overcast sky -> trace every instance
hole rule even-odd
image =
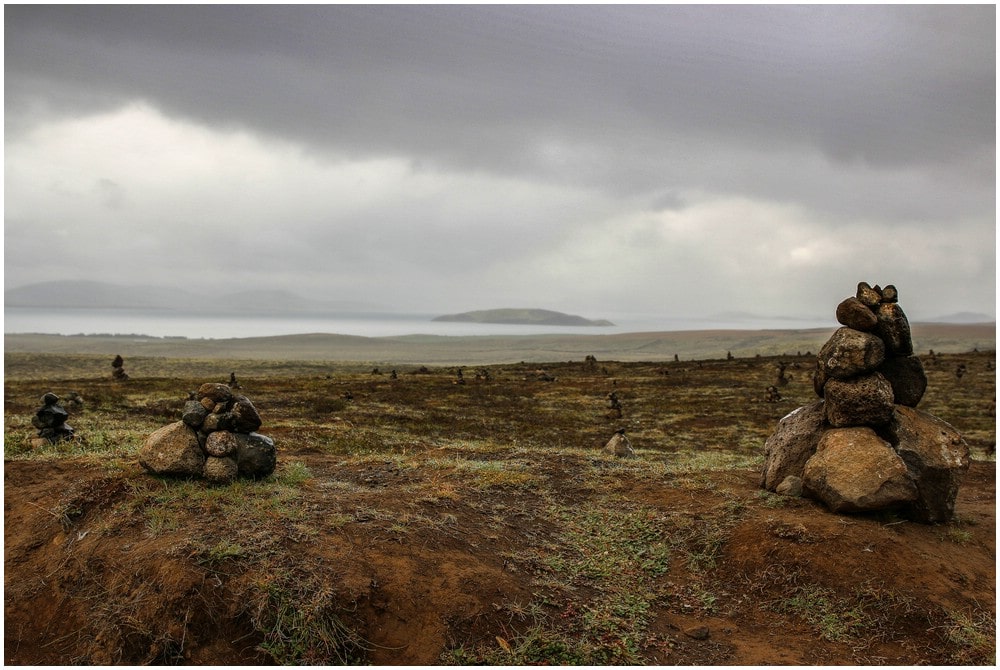
[[[996,314],[995,6],[211,6],[5,6],[5,286],[60,279],[183,286],[210,295],[256,288],[287,289],[305,296],[356,300],[403,311],[451,312],[499,307],[543,307],[594,317],[631,311],[695,317],[735,310],[770,315],[827,315],[862,282],[896,285],[910,319],[967,311]]]

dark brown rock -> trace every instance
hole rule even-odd
[[[889,381],[892,388],[895,403],[911,407],[917,407],[927,388],[927,378],[922,364],[919,358],[913,356],[899,357],[888,357],[877,370]]]
[[[232,391],[228,385],[219,383],[205,383],[200,386],[197,392],[197,399],[208,398],[216,403],[228,403],[232,397]]]
[[[237,452],[237,462],[240,475],[255,478],[267,476],[274,471],[276,464],[276,451],[273,440],[266,436],[256,433],[245,434],[237,433],[236,437],[240,440],[240,446]]]
[[[872,331],[878,323],[878,319],[873,311],[856,297],[852,297],[846,299],[839,304],[836,311],[836,318],[840,324],[859,331],[868,332]]]
[[[245,433],[250,433],[256,431],[262,424],[262,420],[258,412],[252,403],[246,396],[240,395],[236,395],[233,399],[230,411],[232,418],[232,430],[236,432]]]
[[[861,282],[858,284],[856,296],[859,301],[870,308],[875,308],[880,304],[882,297],[880,291],[875,289],[865,282]]]
[[[190,400],[185,403],[182,415],[182,421],[191,428],[196,430],[200,428],[204,420],[208,414],[208,410],[198,401],[194,400]]]
[[[684,630],[684,634],[689,637],[696,640],[707,640],[710,636],[710,630],[707,626],[701,625],[695,625]]]
[[[893,394],[891,384],[880,374],[876,372],[846,380],[830,379],[825,386],[825,397],[826,421],[833,427],[837,428],[855,426],[878,426],[888,424],[893,415]]]
[[[907,318],[898,303],[882,303],[878,308],[877,315],[878,322],[874,332],[884,341],[886,356],[909,356],[913,354],[913,349],[910,329]]]

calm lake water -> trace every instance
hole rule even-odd
[[[641,332],[716,329],[787,329],[837,327],[833,320],[749,319],[672,319],[661,315],[601,313],[601,318],[607,318],[617,325],[606,327],[581,327],[434,322],[432,314],[380,314],[370,313],[294,316],[254,316],[246,315],[216,316],[160,311],[77,309],[58,310],[15,307],[6,307],[4,311],[4,333],[91,334],[132,334],[159,337],[177,337],[219,339],[314,333],[326,333],[374,337],[381,337],[423,334],[450,336],[485,335],[576,334],[592,335]]]

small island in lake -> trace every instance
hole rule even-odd
[[[527,309],[505,308],[499,309],[472,311],[456,314],[438,316],[431,320],[438,322],[451,322],[505,324],[558,326],[615,326],[609,320],[592,320],[579,316],[549,310],[537,309]]]

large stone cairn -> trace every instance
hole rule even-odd
[[[217,383],[206,383],[190,396],[184,407],[181,420],[158,429],[147,438],[139,453],[139,462],[148,471],[155,474],[189,477],[202,476],[213,483],[230,483],[238,477],[258,478],[272,474],[276,465],[276,450],[272,439],[255,431],[261,426],[261,419],[255,407],[246,396],[234,394],[228,385]]]
[[[813,382],[820,401],[798,408],[783,418],[765,444],[765,460],[760,483],[767,490],[818,499],[838,513],[896,510],[914,520],[929,523],[951,520],[961,478],[969,467],[968,446],[956,429],[936,417],[916,409],[926,389],[927,380],[920,360],[914,356],[908,321],[899,304],[895,286],[873,287],[862,281],[855,296],[842,301],[835,312],[841,326],[820,350]]]
[[[35,415],[32,419],[32,425],[38,429],[37,437],[32,440],[32,446],[36,448],[49,444],[53,444],[63,441],[72,440],[74,436],[74,429],[65,423],[69,415],[67,411],[59,405],[59,397],[51,392],[47,392],[41,397],[42,407],[37,410]]]

